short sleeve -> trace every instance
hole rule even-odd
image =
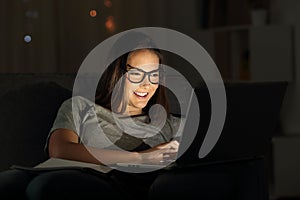
[[[79,133],[78,132],[76,128],[72,111],[72,99],[68,99],[63,103],[58,111],[56,118],[50,131],[50,133],[51,133],[57,129],[58,129],[62,128],[71,130],[75,132],[75,133]]]
[[[44,149],[47,154],[49,153],[48,150],[48,145],[51,134],[56,130],[61,128],[68,129],[74,131],[78,136],[78,131],[76,128],[76,127],[72,111],[72,98],[70,98],[63,102],[63,103],[59,109],[55,120],[49,133],[47,137],[46,143]]]

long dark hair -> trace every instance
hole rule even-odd
[[[137,50],[142,49],[146,49],[154,53],[158,56],[160,65],[161,64],[163,58],[160,50],[156,48],[143,48],[146,46],[154,46],[150,39],[141,33],[135,33],[129,36],[130,37],[134,36],[134,42],[130,44],[133,50],[122,55],[116,59],[107,67],[99,81],[98,85],[97,92],[94,102],[110,110],[116,110],[111,107],[116,105],[119,106],[121,105],[120,113],[122,113],[126,110],[127,101],[124,88],[125,82],[125,76],[123,76],[126,72],[126,65],[129,54]],[[155,104],[159,104],[164,107],[166,112],[167,116],[169,116],[169,105],[166,93],[166,88],[161,84],[159,84],[158,88],[148,103],[143,109],[144,113],[148,114],[151,106]],[[122,43],[130,41],[132,42],[132,40],[128,40],[128,34],[126,37],[123,37],[117,41],[115,46],[122,45]],[[163,83],[164,80],[163,73],[159,73],[162,75],[160,79],[160,83]],[[163,66],[159,65],[162,71]],[[113,91],[116,95],[113,95]],[[114,51],[118,49],[113,49]]]

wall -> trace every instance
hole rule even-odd
[[[45,73],[53,73],[58,72],[63,73],[76,71],[89,51],[99,43],[112,34],[107,32],[104,25],[106,17],[114,12],[113,8],[109,9],[103,6],[103,1],[79,1],[75,3],[71,0],[56,1],[40,0],[5,0],[0,2],[0,72],[4,73],[11,72],[36,73],[38,72]],[[93,18],[89,16],[90,9],[97,9],[98,15]],[[25,35],[30,35],[32,38],[31,42],[26,43],[23,39]]]
[[[155,26],[166,27],[184,30],[194,28],[197,22],[195,0],[189,0],[186,1],[172,0],[163,1],[159,0],[112,0],[112,7],[106,7],[102,0],[97,1],[91,0],[74,2],[71,0],[55,1],[41,0],[5,0],[0,2],[0,72],[4,73],[11,72],[36,73],[39,72],[46,73],[61,72],[59,73],[76,72],[86,55],[97,45],[108,37],[118,32],[133,28],[147,26]],[[115,31],[110,32],[105,29],[105,23],[108,16],[114,16],[116,27]],[[28,43],[24,42],[24,36],[28,34],[32,36],[32,41]],[[97,16],[93,17],[89,17],[89,11],[94,8],[97,12]]]

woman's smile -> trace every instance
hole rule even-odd
[[[147,97],[149,93],[147,92],[140,92],[134,91],[133,93],[139,98],[146,98]]]

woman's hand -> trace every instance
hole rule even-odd
[[[141,158],[140,162],[143,163],[168,163],[174,160],[176,157],[178,151],[179,143],[175,140],[173,141],[157,145],[147,150],[139,152]]]

